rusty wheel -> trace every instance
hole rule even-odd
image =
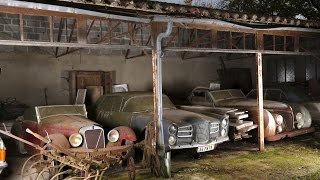
[[[153,174],[157,177],[160,177],[161,170],[160,169],[160,161],[158,156],[156,155],[152,155],[151,158],[151,162],[150,166],[152,174]]]
[[[134,159],[132,156],[127,159],[127,164],[128,176],[130,180],[134,180],[135,178],[135,169],[136,171]]]

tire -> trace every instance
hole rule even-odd
[[[160,157],[160,166],[161,176],[164,178],[170,178],[171,176],[171,152],[166,152],[164,157]]]

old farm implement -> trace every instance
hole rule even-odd
[[[21,170],[21,179],[48,179],[52,180],[59,179],[106,179],[109,174],[113,173],[114,169],[120,169],[128,171],[129,179],[135,179],[135,172],[137,168],[151,168],[151,172],[158,176],[160,175],[160,162],[155,150],[155,136],[153,125],[148,125],[146,132],[146,139],[140,143],[136,144],[117,146],[107,146],[106,148],[94,149],[89,149],[75,148],[65,149],[57,144],[48,137],[44,137],[27,129],[26,131],[42,142],[42,146],[35,144],[12,134],[6,131],[0,130],[0,133],[8,136],[33,147],[39,152],[31,156],[26,160]],[[139,166],[136,166],[133,156],[134,154],[133,148],[138,148],[143,149],[143,159]],[[125,163],[127,167],[123,167]]]

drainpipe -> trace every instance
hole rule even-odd
[[[158,148],[159,148],[158,151],[160,156],[164,156],[165,152],[164,143],[163,122],[162,120],[163,114],[162,94],[162,45],[161,43],[162,39],[167,37],[171,34],[173,25],[173,22],[171,21],[170,20],[167,24],[167,28],[166,32],[162,33],[161,33],[157,36],[156,43],[156,60],[158,69],[157,72],[157,82],[158,80],[157,87],[156,86],[157,90],[156,98],[158,99],[157,104],[158,113],[157,116],[158,122],[157,120],[158,132],[157,140]]]

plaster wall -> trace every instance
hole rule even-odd
[[[29,105],[45,105],[45,89],[47,89],[47,96],[48,104],[67,104],[69,100],[69,85],[67,80],[68,76],[68,71],[73,70],[90,70],[115,71],[115,84],[128,83],[130,91],[152,91],[152,65],[150,56],[146,57],[124,60],[124,57],[120,55],[98,56],[92,55],[94,53],[86,54],[80,52],[67,55],[59,58],[55,58],[51,55],[34,53],[21,53],[9,52],[0,54],[0,66],[1,70],[0,79],[0,101],[8,97],[15,97],[20,101]],[[165,92],[169,94],[185,94],[190,91],[193,87],[200,85],[204,86],[208,86],[209,82],[217,81],[217,71],[220,67],[219,61],[213,57],[182,61],[179,57],[165,57],[163,64],[163,87]]]

